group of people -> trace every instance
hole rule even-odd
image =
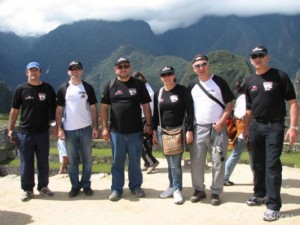
[[[210,153],[212,164],[212,178],[210,200],[213,207],[221,204],[220,194],[222,193],[224,185],[233,185],[229,178],[247,142],[250,142],[253,172],[254,196],[247,201],[248,206],[266,204],[267,210],[264,215],[264,220],[271,221],[279,219],[281,204],[280,190],[282,178],[281,173],[282,168],[280,160],[284,138],[284,121],[286,114],[285,101],[289,103],[290,125],[285,137],[292,144],[298,140],[298,105],[294,88],[287,74],[268,65],[270,57],[266,48],[258,45],[250,53],[250,61],[255,71],[240,82],[237,91],[241,93],[234,106],[235,96],[224,79],[210,72],[210,63],[207,55],[197,54],[192,61],[193,70],[197,76],[187,87],[176,83],[175,69],[171,66],[166,66],[161,69],[159,75],[163,87],[154,92],[143,75],[137,72],[132,75],[132,66],[128,58],[123,57],[117,60],[114,66],[116,77],[107,83],[102,94],[100,112],[102,137],[111,143],[112,155],[112,163],[111,168],[112,182],[109,200],[117,201],[122,197],[125,180],[125,162],[128,157],[128,168],[129,188],[132,194],[138,197],[144,197],[145,193],[141,186],[143,181],[142,169],[150,173],[160,164],[152,154],[152,144],[160,144],[162,139],[160,129],[165,128],[183,127],[184,141],[190,151],[192,184],[194,191],[189,200],[193,203],[199,202],[206,197],[204,176],[205,172],[207,153]],[[36,155],[38,184],[37,189],[42,195],[53,196],[53,192],[48,188],[49,178],[49,123],[55,120],[59,140],[64,140],[68,159],[66,168],[70,178],[71,186],[69,197],[76,197],[82,188],[87,197],[93,194],[90,178],[92,171],[92,139],[98,137],[98,119],[97,100],[93,87],[82,79],[83,67],[81,62],[73,61],[68,66],[69,81],[61,85],[56,94],[51,85],[40,80],[41,68],[37,62],[30,62],[26,68],[27,82],[18,86],[15,92],[9,117],[8,136],[14,142],[16,133],[20,150],[22,201],[28,201],[33,197],[34,179],[34,155]],[[184,200],[181,193],[183,187],[182,182],[181,154],[167,155],[169,187],[159,195],[162,199],[172,197],[175,204],[182,204]],[[244,123],[235,140],[232,156],[226,161],[228,146],[228,139],[226,121],[233,110],[235,118]],[[19,113],[21,109],[19,131],[14,131]],[[79,179],[79,162],[83,164],[81,179]],[[141,169],[141,156],[145,163]]]

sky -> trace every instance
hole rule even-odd
[[[222,16],[233,15],[246,17],[267,14],[279,13],[286,15],[291,15],[300,14],[300,0],[200,0],[49,0],[45,1],[41,0],[0,0],[0,31],[5,32],[13,32],[20,36],[39,36],[47,33],[63,24],[69,24],[77,21],[89,19],[100,19],[110,21],[119,21],[128,19],[137,20],[142,20],[148,23],[154,33],[159,34],[171,29],[187,27],[195,23],[205,16]]]

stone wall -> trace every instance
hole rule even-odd
[[[7,131],[6,129],[2,129],[1,131],[0,129],[0,163],[4,162],[5,161],[10,159],[14,159],[17,155],[17,148],[16,144],[12,144],[12,143],[8,141],[7,136]]]
[[[16,144],[13,144],[8,141],[7,136],[7,131],[6,129],[2,129],[1,131],[0,129],[0,163],[2,163],[7,160],[14,159],[17,155],[17,148]],[[110,148],[110,143],[105,141],[102,139],[97,139],[93,140],[93,148],[97,148],[99,149],[106,148]],[[283,151],[286,152],[300,152],[300,143],[297,143],[292,146],[288,145],[290,144],[286,142],[284,144]],[[54,148],[56,148],[57,138],[50,135],[50,146]],[[157,147],[154,147],[153,150],[158,150],[161,148]]]

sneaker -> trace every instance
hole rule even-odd
[[[206,198],[206,195],[204,191],[201,191],[195,190],[193,195],[190,199],[191,202],[194,203],[199,202],[201,199]]]
[[[69,193],[69,197],[73,198],[74,197],[75,197],[79,194],[80,190],[81,189],[76,188],[72,188],[70,192]]]
[[[265,198],[262,198],[253,196],[253,197],[246,201],[247,205],[250,206],[259,206],[266,203],[266,202]]]
[[[179,189],[175,190],[177,191],[174,191],[173,196],[175,205],[176,204],[182,204],[183,202],[183,198]]]
[[[41,188],[39,191],[40,194],[44,196],[51,197],[55,194],[46,186],[46,187]]]
[[[150,174],[151,174],[159,164],[158,160],[157,162],[154,163],[153,166],[148,167],[147,172],[145,173]]]
[[[220,199],[218,194],[212,194],[211,197],[211,205],[216,206],[220,205],[221,203]]]
[[[145,166],[141,168],[141,171],[147,171],[149,167]]]
[[[24,191],[21,196],[21,201],[25,202],[28,201],[32,199],[34,195],[33,191]]]
[[[140,197],[145,197],[145,192],[140,188],[136,188],[135,190],[131,191],[132,194],[136,196],[142,198]]]
[[[121,194],[117,191],[113,190],[110,195],[109,198],[110,201],[116,201],[120,200],[121,196]]]
[[[93,194],[93,190],[89,187],[85,188],[83,190],[86,196],[92,196]]]
[[[163,192],[160,194],[160,198],[168,198],[172,196],[173,196],[173,189],[174,188],[170,187],[168,188]]]
[[[224,186],[230,186],[234,185],[234,182],[232,182],[228,180],[229,181],[224,182]]]
[[[274,221],[278,219],[279,219],[280,215],[280,212],[279,211],[275,211],[270,209],[266,209],[268,210],[264,213],[263,220],[268,221]]]

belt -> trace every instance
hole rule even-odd
[[[267,124],[270,123],[282,123],[285,121],[281,120],[258,120],[254,118],[253,120],[259,123]]]

